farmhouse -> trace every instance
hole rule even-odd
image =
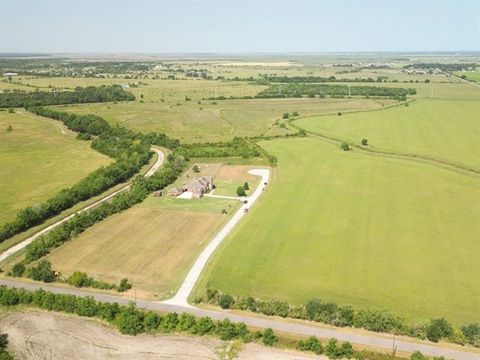
[[[182,191],[176,188],[172,188],[168,191],[167,195],[169,196],[176,197],[182,194]]]
[[[183,185],[182,189],[184,192],[187,191],[192,193],[193,197],[198,198],[203,197],[203,194],[210,192],[213,188],[213,176],[202,176],[186,183]]]

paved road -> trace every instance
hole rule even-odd
[[[188,273],[185,279],[181,285],[175,296],[165,302],[166,304],[182,306],[183,307],[190,307],[187,300],[200,276],[201,273],[211,256],[226,237],[247,213],[249,208],[253,205],[262,193],[265,185],[263,184],[268,183],[270,173],[270,169],[253,169],[248,172],[253,175],[261,176],[261,181],[252,195],[246,198],[247,203],[242,205],[241,207],[226,224],[215,236],[199,256]]]
[[[162,312],[174,312],[181,313],[186,312],[198,316],[207,316],[218,320],[227,318],[235,322],[242,322],[249,326],[257,328],[271,328],[276,331],[305,336],[313,335],[323,338],[336,338],[342,341],[349,341],[353,343],[391,350],[393,343],[393,337],[383,337],[379,335],[358,334],[349,329],[324,328],[319,326],[314,326],[307,323],[296,323],[264,317],[253,317],[233,314],[228,312],[201,309],[190,306],[182,306],[153,301],[137,300],[137,307],[144,309]],[[87,291],[35,283],[6,279],[0,279],[0,285],[11,287],[24,288],[32,291],[40,288],[58,294],[70,294],[82,297],[91,296],[100,302],[115,302],[125,305],[133,300],[113,295],[94,293]],[[480,353],[449,349],[440,347],[432,343],[423,342],[419,343],[397,338],[395,343],[399,352],[407,352],[420,351],[424,354],[431,356],[443,356],[448,359],[465,360],[480,360]]]
[[[13,246],[0,254],[0,262],[29,245],[31,243],[38,237],[47,233],[61,224],[75,216],[77,214],[88,210],[110,199],[114,196],[121,192],[128,190],[131,186],[128,184],[116,191],[91,204],[80,210],[64,218],[45,228],[31,236],[19,243]],[[158,156],[157,160],[150,168],[145,175],[147,177],[151,176],[162,164],[164,160],[164,153],[157,149],[152,147],[152,151],[156,152]]]

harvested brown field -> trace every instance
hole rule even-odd
[[[230,359],[225,353],[230,344],[214,338],[176,335],[138,335],[134,337],[121,334],[116,330],[98,321],[74,316],[48,312],[28,311],[23,313],[19,312],[4,314],[0,320],[0,327],[9,334],[9,350],[16,358],[25,359],[174,359],[182,360],[203,359]],[[245,344],[236,358],[242,360],[255,360],[259,359],[268,360],[293,360],[322,359],[326,358],[296,352],[268,348],[255,344]]]

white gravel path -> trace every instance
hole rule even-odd
[[[248,209],[252,206],[262,193],[265,185],[263,184],[268,183],[270,173],[270,169],[253,169],[248,172],[253,175],[261,176],[261,180],[256,190],[248,197],[244,199],[247,200],[247,204],[242,204],[241,208],[239,209],[227,223],[215,236],[199,256],[190,270],[174,297],[163,302],[166,304],[176,305],[186,307],[191,307],[187,300],[200,276],[201,273],[209,259],[228,234],[229,234],[242,218],[248,214]]]

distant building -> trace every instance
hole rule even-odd
[[[8,72],[3,74],[4,77],[12,76],[16,76],[19,74],[17,73],[12,72]]]
[[[123,89],[127,89],[130,88],[129,84],[128,83],[125,83],[121,84],[121,86]]]

